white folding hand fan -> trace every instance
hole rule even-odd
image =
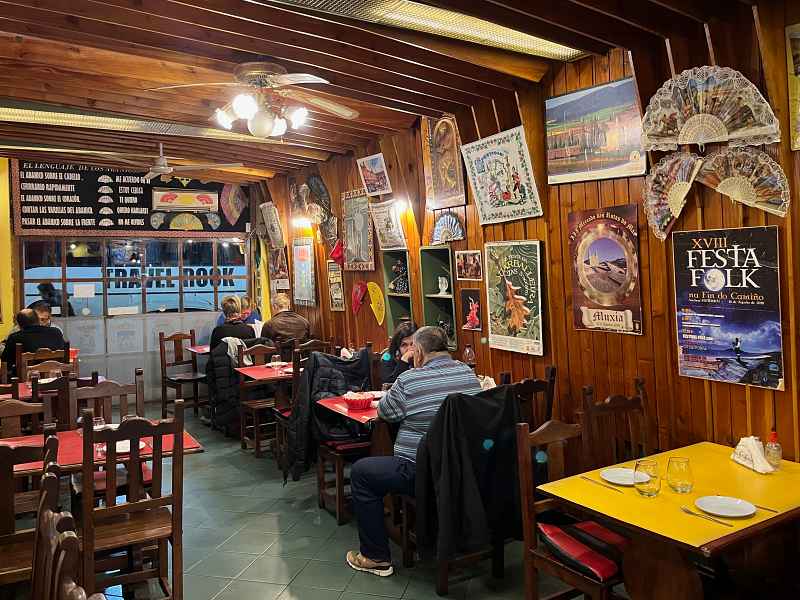
[[[679,144],[698,144],[701,148],[705,144],[715,142],[727,142],[733,146],[758,145],[780,141],[779,125],[772,109],[757,88],[738,71],[726,67],[704,66],[687,70],[664,83],[651,99],[644,117],[642,141],[645,150],[675,150]]]
[[[673,153],[664,157],[651,171],[645,180],[644,199],[644,205],[649,224],[655,236],[663,241],[681,212],[685,204],[685,199],[703,161],[697,155],[690,153]]]
[[[790,198],[788,181],[780,165],[765,153],[755,148],[725,148],[706,157],[697,176],[697,181],[743,204],[761,209],[767,212],[783,217],[788,210]]]

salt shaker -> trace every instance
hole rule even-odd
[[[773,468],[776,469],[780,468],[780,464],[782,459],[782,447],[778,440],[777,433],[774,429],[770,434],[767,442],[765,446],[765,455],[766,459]]]

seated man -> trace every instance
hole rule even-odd
[[[351,474],[351,483],[353,506],[359,529],[360,552],[352,551],[347,553],[346,560],[353,569],[387,577],[393,573],[388,536],[385,528],[383,499],[386,494],[394,493],[415,496],[416,449],[446,397],[452,393],[476,394],[481,391],[480,383],[470,367],[451,358],[447,348],[447,334],[439,327],[426,326],[417,330],[414,336],[414,368],[400,374],[387,394],[379,401],[378,414],[384,421],[400,423],[393,456],[364,458],[354,464]]]
[[[38,300],[27,307],[33,310],[38,315],[39,325],[55,327],[63,332],[59,326],[52,324],[52,309],[49,303],[43,300]]]
[[[261,316],[257,308],[252,307],[248,296],[243,296],[240,298],[241,306],[241,311],[240,316],[242,321],[246,324],[250,325],[261,320]],[[222,325],[225,321],[225,315],[221,312],[217,321],[217,325]]]
[[[230,337],[241,339],[250,339],[255,337],[254,331],[251,326],[247,325],[242,321],[240,316],[241,308],[240,299],[236,296],[228,296],[223,299],[221,306],[225,320],[223,324],[215,327],[212,332],[209,345],[212,350],[221,342],[223,338]]]
[[[34,310],[27,308],[18,312],[15,317],[16,322],[20,330],[9,335],[0,359],[7,367],[9,376],[16,376],[16,344],[22,344],[23,352],[34,352],[41,349],[62,350],[65,346],[65,341],[62,332],[57,328],[40,324],[39,317]]]
[[[295,338],[300,344],[307,341],[311,338],[310,323],[303,316],[291,310],[290,300],[287,294],[281,293],[275,295],[272,303],[274,314],[271,319],[264,324],[260,336],[271,339],[276,345]]]

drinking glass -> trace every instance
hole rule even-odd
[[[656,497],[660,491],[661,481],[658,471],[658,463],[654,460],[647,459],[637,460],[635,466],[634,481],[634,485],[639,494],[646,497]],[[647,475],[647,479],[645,481],[641,474]]]
[[[270,366],[273,368],[277,369],[280,365],[281,359],[281,355],[279,354],[273,354],[271,357],[271,361]]]
[[[96,431],[102,430],[105,426],[106,424],[104,419],[101,415],[97,417],[93,417],[93,430]]]
[[[691,492],[693,485],[693,476],[688,458],[680,457],[670,457],[668,462],[667,471],[667,481],[670,487],[677,493],[685,494]]]
[[[391,388],[393,384],[394,383],[383,383],[381,389],[384,393],[387,393]]]

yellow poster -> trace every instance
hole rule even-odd
[[[800,23],[786,27],[786,44],[788,74],[789,110],[791,150],[800,150]]]
[[[382,291],[379,285],[374,282],[369,282],[367,285],[370,298],[370,305],[377,321],[378,325],[382,325],[385,317],[385,304]]]

